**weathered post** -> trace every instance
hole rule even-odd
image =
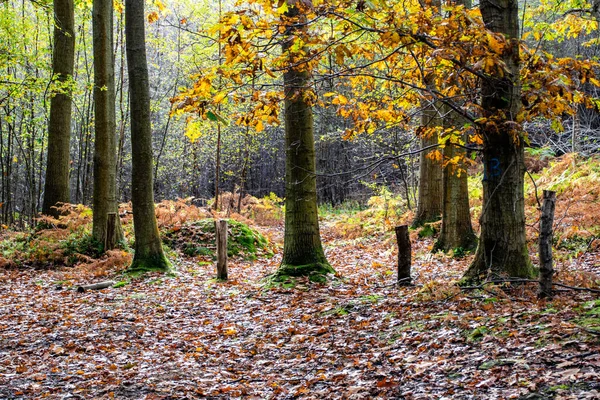
[[[227,280],[228,276],[227,267],[227,220],[219,220],[215,221],[216,233],[217,259],[217,279],[222,280]]]
[[[395,230],[398,247],[398,284],[403,285],[411,285],[411,245],[408,228],[408,225],[395,226]]]
[[[117,218],[120,218],[116,212],[109,212],[107,215],[106,236],[104,246],[104,251],[110,250],[116,248],[117,244],[117,230],[118,222]]]
[[[539,282],[540,286],[538,296],[540,298],[552,298],[552,277],[554,273],[553,266],[552,247],[553,223],[556,199],[556,195],[555,191],[543,190],[543,201],[541,218],[540,223],[539,246],[540,278]]]

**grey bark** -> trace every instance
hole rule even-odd
[[[117,141],[116,134],[114,57],[113,48],[113,0],[93,0],[93,42],[94,64],[94,121],[95,126],[94,157],[93,222],[92,234],[94,238],[105,245],[105,251],[112,248],[123,239],[123,235],[118,214],[118,204],[116,183]],[[111,233],[108,228],[109,223],[113,224]]]
[[[145,25],[144,0],[126,0],[125,14],[126,24],[126,48],[130,90],[132,157],[132,205],[134,217],[135,251],[133,262],[129,269],[132,272],[155,270],[168,271],[171,265],[164,255],[156,218],[153,191],[153,173],[152,138],[150,114],[150,101],[148,73],[145,40]]]
[[[490,74],[481,84],[483,116],[490,121],[479,127],[483,137],[483,158],[484,168],[483,191],[483,206],[480,220],[481,232],[479,243],[475,258],[465,275],[465,281],[480,280],[488,275],[493,279],[502,276],[529,278],[533,276],[534,271],[531,264],[526,243],[524,201],[524,176],[525,170],[523,133],[516,122],[517,115],[521,107],[519,74],[520,66],[518,16],[518,0],[501,0],[497,1],[483,0],[480,7],[484,22],[489,30],[502,34],[507,39],[507,44],[500,55],[505,69],[503,73]]]
[[[48,151],[42,210],[43,214],[58,216],[59,212],[55,207],[59,203],[68,203],[70,199],[69,176],[69,148],[71,132],[71,120],[72,90],[67,87],[54,95],[51,100],[48,130]],[[75,42],[74,21],[74,7],[73,0],[54,0],[54,34],[53,65],[53,79],[60,84],[67,84],[72,78],[74,67]]]

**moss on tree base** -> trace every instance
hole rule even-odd
[[[335,271],[328,262],[318,262],[304,265],[299,265],[281,264],[277,271],[273,275],[271,279],[274,281],[284,281],[291,277],[308,277],[310,281],[317,282],[323,282],[327,281],[327,274],[335,274]]]
[[[158,255],[154,255],[145,257],[135,257],[131,265],[125,272],[128,275],[137,277],[149,272],[163,272],[171,275],[175,272],[173,267],[169,260],[163,254]]]

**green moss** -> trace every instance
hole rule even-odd
[[[180,251],[187,256],[193,257],[198,256],[204,256],[212,259],[216,259],[215,227],[213,219],[203,219],[171,230],[163,234],[163,242],[170,247]],[[232,219],[228,219],[228,229],[227,252],[229,257],[240,256],[246,259],[256,259],[259,251],[269,257],[273,255],[269,248],[269,242],[262,234],[242,223]]]
[[[134,256],[134,259],[130,267],[124,272],[128,275],[134,277],[138,277],[150,272],[163,272],[173,276],[175,272],[171,263],[163,254],[154,254],[144,257],[140,257]]]
[[[422,227],[419,231],[418,234],[419,238],[423,238],[432,237],[437,234],[437,230],[432,224],[428,223],[424,223]]]
[[[296,265],[282,264],[274,274],[269,277],[269,281],[275,284],[289,281],[296,277],[307,277],[311,282],[324,283],[328,281],[328,275],[335,274],[335,271],[330,264],[325,261],[319,262],[302,265]]]

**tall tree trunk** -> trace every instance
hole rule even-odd
[[[439,220],[442,214],[443,203],[442,196],[442,168],[439,159],[433,159],[428,156],[431,150],[420,153],[419,164],[419,180],[417,209],[412,226],[416,227],[428,222]],[[442,126],[441,109],[442,103],[436,102],[434,98],[425,100],[429,102],[422,107],[421,127],[429,132],[421,138],[421,149],[438,144],[438,134],[432,129]],[[431,71],[427,72],[427,64],[425,74],[423,78],[423,85],[428,89],[436,89],[435,84],[435,72]],[[434,0],[430,3],[427,3],[427,6],[433,7],[433,12],[440,13],[441,9],[441,0]]]
[[[466,166],[464,162],[459,162],[458,165],[449,164],[444,167],[443,172],[443,205],[442,222],[440,235],[435,245],[435,249],[446,251],[453,249],[461,248],[465,250],[474,250],[477,244],[477,238],[472,230],[468,190],[468,186]],[[445,145],[443,153],[444,160],[450,160],[457,156],[462,159],[466,156],[465,150],[455,145],[453,139],[448,139]]]
[[[70,199],[69,180],[69,150],[71,126],[71,89],[61,88],[60,92],[54,95],[51,100],[48,133],[48,151],[44,195],[42,213],[57,216],[58,212],[54,206],[60,202],[68,203]],[[62,84],[68,83],[73,74],[74,66],[75,35],[74,28],[74,7],[73,0],[54,0],[54,20],[53,79]]]
[[[132,157],[132,203],[134,218],[135,244],[135,251],[134,260],[128,271],[135,273],[153,270],[168,271],[172,267],[164,254],[157,224],[153,194],[152,157],[152,143],[150,113],[149,83],[145,42],[145,27],[144,0],[126,0],[125,14],[126,22],[126,48],[130,90]]]
[[[101,243],[117,243],[123,239],[123,235],[119,218],[116,219],[115,236],[107,241],[108,213],[118,213],[118,203],[116,185],[116,126],[115,103],[115,86],[113,46],[113,0],[93,0],[93,41],[94,63],[95,143],[94,164],[93,215],[93,237]]]
[[[301,275],[316,276],[334,272],[325,257],[320,238],[317,207],[316,176],[313,119],[312,106],[306,101],[311,75],[304,64],[289,66],[284,75],[286,167],[285,182],[286,191],[284,249],[283,258],[277,275]],[[289,8],[284,17],[287,27],[286,36],[283,46],[284,53],[290,53],[298,35],[302,34],[302,23],[306,19],[303,8],[305,2],[288,1]],[[290,62],[295,56],[290,54]]]
[[[502,50],[501,58],[505,65],[505,73],[490,74],[488,79],[482,82],[482,101],[483,117],[489,120],[482,128],[484,173],[483,186],[483,208],[480,220],[481,228],[481,235],[475,258],[465,275],[465,280],[477,280],[488,275],[494,276],[505,275],[513,277],[531,277],[534,272],[529,256],[526,241],[524,203],[524,150],[523,131],[514,129],[517,114],[521,106],[519,75],[520,59],[519,52],[518,5],[517,0],[501,0],[497,1],[483,0],[480,4],[481,13],[487,28],[506,37],[508,46]]]
[[[443,168],[442,195],[443,199],[442,222],[440,234],[434,248],[446,251],[459,248],[470,251],[475,249],[477,245],[477,238],[473,231],[471,220],[468,189],[468,183],[467,164],[463,161],[467,155],[465,149],[457,145],[461,138],[466,144],[468,137],[468,131],[459,136],[450,134],[446,140],[443,155],[445,163],[458,156],[459,160],[458,165],[448,164]],[[450,129],[455,132],[462,130],[467,120],[449,107],[445,107],[444,127],[446,132]],[[456,0],[455,4],[463,4],[467,9],[471,7],[470,0]]]

